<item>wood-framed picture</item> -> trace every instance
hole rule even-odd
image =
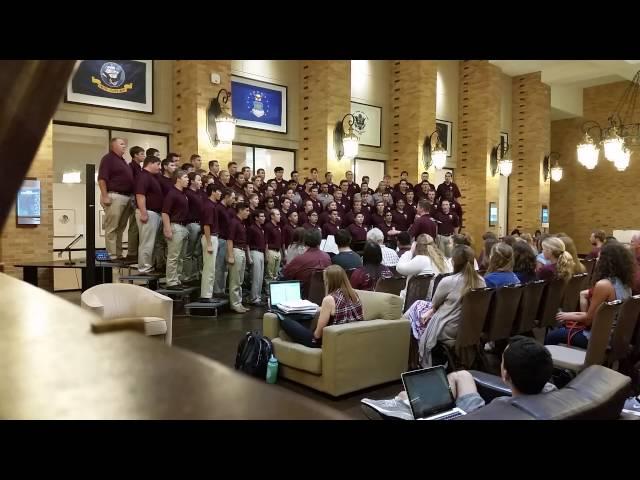
[[[498,224],[498,207],[496,202],[490,202],[489,205],[489,225],[490,227],[497,226]]]
[[[351,113],[354,117],[354,123],[353,128],[356,134],[359,138],[359,145],[375,147],[381,147],[382,127],[382,107],[359,103],[351,101]]]
[[[237,122],[236,126],[287,134],[287,86],[279,85],[237,76],[231,76],[231,95],[232,113]]]
[[[438,132],[438,136],[443,145],[446,149],[447,153],[447,157],[452,157],[452,141],[453,143],[452,134],[452,122],[449,121],[436,119],[436,129]]]
[[[69,103],[132,111],[152,114],[154,101],[154,83],[153,60],[80,60],[74,73],[68,84],[65,97],[65,102]]]

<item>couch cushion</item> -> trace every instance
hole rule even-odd
[[[286,341],[280,338],[272,339],[275,355],[280,363],[297,369],[306,371],[315,374],[322,374],[322,348],[311,348],[292,342]]]
[[[140,320],[144,321],[145,329],[145,335],[150,336],[159,335],[163,335],[167,333],[167,327],[166,322],[163,318],[157,317],[125,317],[123,318],[119,318],[119,320]]]
[[[363,310],[364,320],[372,320],[376,319],[389,320],[401,319],[402,315],[403,300],[399,296],[386,293],[357,290],[363,306]]]
[[[575,371],[578,371],[584,364],[586,356],[586,350],[557,345],[547,345],[546,347],[551,354],[554,366],[559,368],[563,368]]]

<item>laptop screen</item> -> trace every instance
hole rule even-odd
[[[442,366],[435,367],[403,373],[402,378],[415,419],[424,418],[432,415],[455,407],[455,401],[450,390],[446,374],[446,369]]]
[[[274,281],[269,284],[270,296],[270,304],[273,306],[283,302],[301,299],[301,281]]]

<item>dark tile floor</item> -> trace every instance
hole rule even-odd
[[[262,328],[262,316],[265,308],[253,307],[250,311],[244,314],[237,314],[225,308],[219,310],[217,318],[197,315],[185,316],[174,314],[173,323],[173,345],[186,349],[213,359],[233,368],[238,343],[247,331]],[[284,388],[320,402],[338,410],[355,419],[367,419],[360,408],[360,399],[365,398],[391,398],[403,388],[399,378],[397,382],[376,387],[351,394],[336,399],[298,384],[280,378],[276,388]],[[78,305],[80,304],[80,292],[59,292],[58,296]]]

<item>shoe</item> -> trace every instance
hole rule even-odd
[[[237,313],[245,313],[249,311],[250,310],[242,306],[234,307],[232,305],[231,310]]]
[[[210,298],[201,298],[197,301],[200,303],[217,303],[214,299]]]
[[[382,400],[362,399],[361,401],[363,410],[368,417],[368,418],[379,419],[385,419],[385,417],[390,417],[395,419],[408,420],[413,420],[414,418],[410,408],[402,401],[395,398],[394,399]]]

